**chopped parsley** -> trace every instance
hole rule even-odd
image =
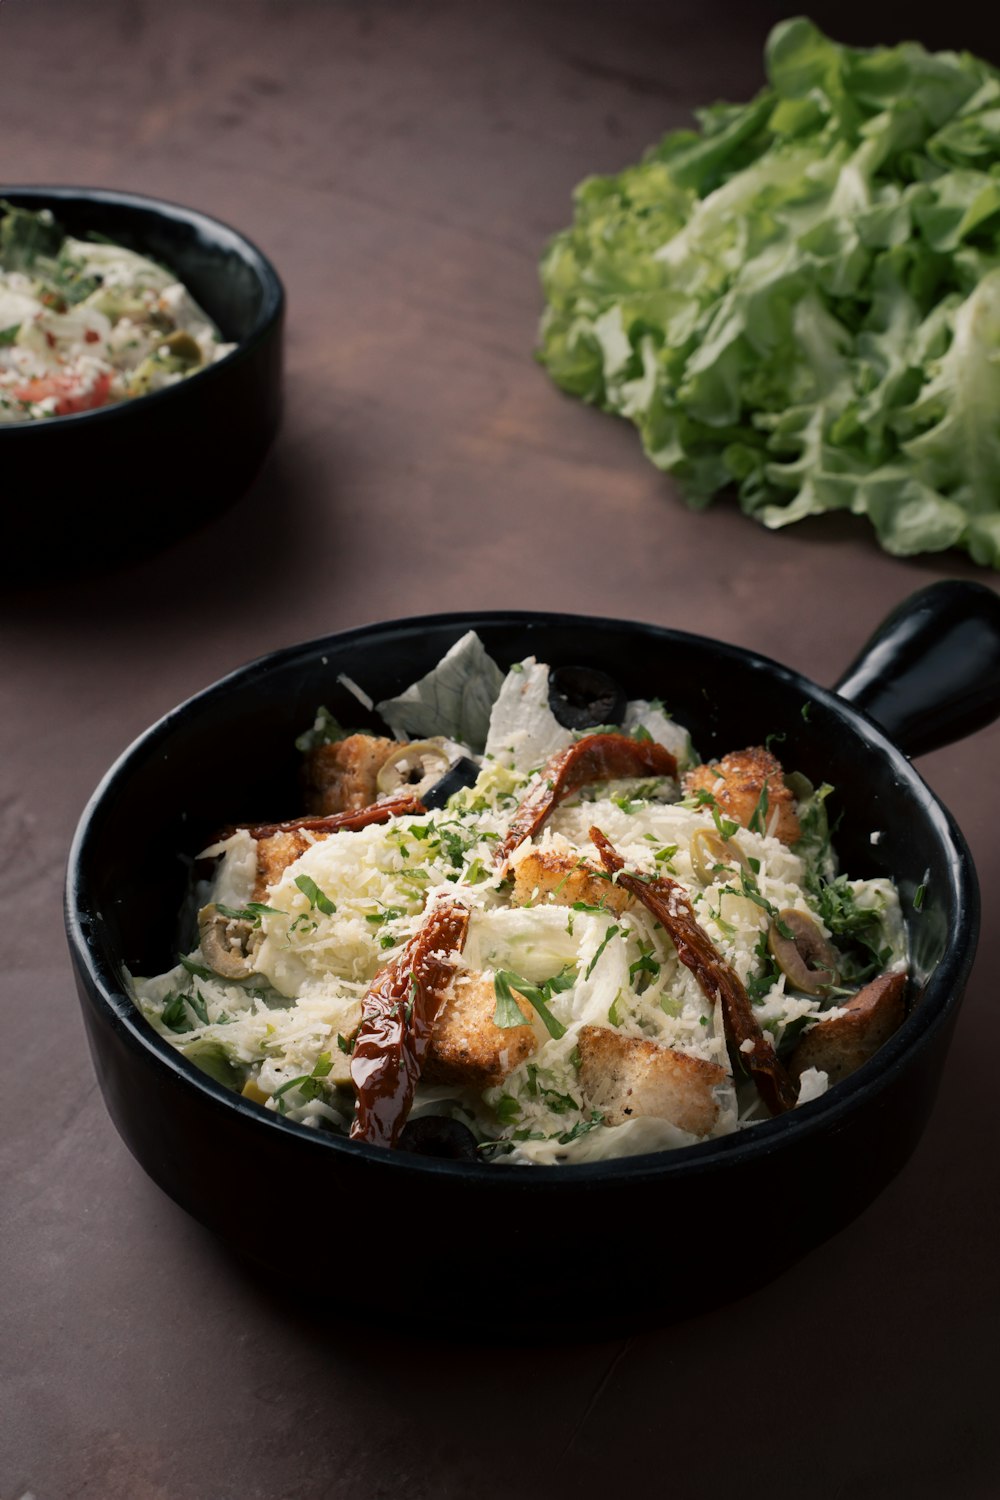
[[[722,817],[717,806],[713,801],[711,813],[717,831],[722,840],[728,842],[741,826],[737,821]]]
[[[588,1115],[584,1117],[566,1132],[560,1134],[557,1139],[560,1144],[567,1145],[602,1124],[602,1116],[599,1110],[593,1108]]]
[[[650,953],[643,952],[639,958],[629,965],[629,977],[634,979],[637,975],[646,974],[654,978],[658,977],[661,967],[660,963],[653,959]]]
[[[559,1040],[567,1030],[549,1010],[548,1003],[554,994],[572,987],[576,976],[572,970],[565,970],[538,985],[530,983],[511,971],[497,970],[494,976],[494,988],[496,1003],[493,1019],[494,1024],[503,1029],[528,1024],[520,1007],[512,994],[513,989],[533,1006],[552,1038]]]
[[[769,808],[769,795],[768,784],[766,779],[763,784],[755,807],[747,826],[752,831],[756,831],[764,837],[767,833],[767,816]]]
[[[279,1112],[285,1113],[283,1095],[296,1088],[304,1102],[310,1102],[324,1092],[324,1080],[332,1069],[332,1060],[329,1052],[321,1052],[310,1073],[287,1080],[274,1091],[272,1098],[279,1102]]]
[[[260,928],[263,914],[285,915],[281,911],[265,904],[256,902],[250,902],[241,908],[233,908],[221,903],[216,903],[216,910],[228,919],[246,921],[250,922],[254,928]]]
[[[219,977],[209,968],[204,965],[200,964],[184,955],[178,954],[178,962],[187,972],[198,978],[209,980]]]
[[[502,1094],[493,1107],[502,1126],[514,1125],[521,1117],[522,1112],[520,1102],[513,1096],[509,1094]]]
[[[621,929],[618,924],[613,924],[606,929],[604,937],[599,945],[584,974],[585,979],[589,978],[594,968],[612,939],[620,933]]]
[[[327,916],[336,913],[336,906],[310,876],[303,874],[295,877],[295,884],[298,888],[309,900],[311,909],[316,909]]]

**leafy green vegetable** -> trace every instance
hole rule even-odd
[[[634,979],[637,974],[648,974],[654,978],[659,975],[661,964],[652,957],[651,953],[643,952],[639,958],[629,965],[629,976]]]
[[[845,982],[860,984],[883,970],[892,953],[882,916],[878,910],[859,905],[847,877],[841,875],[820,883],[814,895],[816,910],[837,941],[842,956],[841,971]]]
[[[222,915],[230,919],[249,921],[255,928],[260,927],[262,916],[266,914],[284,915],[279,910],[263,903],[250,901],[243,908],[233,908],[218,902],[215,909]]]
[[[485,746],[492,708],[505,676],[486,652],[476,633],[469,631],[452,646],[436,667],[399,695],[379,702],[376,708],[399,738],[424,738],[435,735],[446,735],[478,751]]]
[[[495,1111],[501,1124],[505,1126],[515,1123],[521,1116],[521,1107],[516,1098],[507,1094],[501,1094],[495,1106]]]
[[[560,1144],[569,1144],[603,1123],[603,1118],[599,1110],[592,1109],[587,1116],[583,1117],[567,1131],[559,1134],[557,1138]]]
[[[309,900],[311,909],[317,909],[324,914],[330,915],[336,912],[336,905],[321,889],[310,876],[304,874],[295,877],[295,883],[299,890],[303,892]]]
[[[53,256],[58,253],[64,238],[63,232],[48,210],[37,212],[17,207],[4,200],[0,200],[0,265],[4,270],[27,272],[39,256]]]
[[[321,705],[317,710],[313,726],[295,739],[295,746],[300,752],[305,753],[324,745],[337,742],[347,737],[348,733],[329,709]]]
[[[494,988],[496,1004],[493,1020],[494,1024],[505,1029],[526,1024],[523,1013],[512,993],[513,989],[533,1006],[552,1038],[559,1040],[567,1030],[549,1010],[548,1002],[554,994],[571,987],[577,977],[571,970],[552,977],[539,986],[527,981],[511,971],[497,970],[494,976]]]
[[[800,835],[794,846],[796,852],[805,860],[814,881],[822,877],[831,878],[835,872],[826,802],[834,788],[824,781],[817,789],[800,773],[793,773],[785,779],[796,796]]]
[[[244,1080],[242,1069],[231,1060],[222,1044],[218,1040],[201,1037],[181,1046],[182,1053],[202,1071],[225,1087],[236,1090],[242,1086]]]
[[[716,104],[698,113],[699,130],[675,130],[619,176],[587,178],[576,191],[574,223],[551,241],[540,268],[547,301],[539,357],[561,389],[635,422],[650,460],[676,478],[688,503],[697,509],[734,484],[745,512],[772,528],[835,509],[868,516],[886,550],[902,556],[960,546],[981,564],[1000,564],[1000,71],[967,53],[928,53],[916,42],[864,50],[837,45],[801,16],[777,25],[766,45],[767,86],[747,105]]]
[[[188,972],[196,977],[208,980],[218,978],[211,969],[181,954],[177,954],[178,962]]]
[[[193,1029],[192,1023],[188,1015],[186,997],[179,993],[174,993],[168,996],[161,1014],[161,1018],[163,1025],[173,1032],[179,1034],[187,1032]]]
[[[596,950],[584,974],[584,979],[589,978],[596,965],[612,938],[618,935],[621,929],[618,924],[613,924],[606,929],[603,939]]]
[[[286,1081],[275,1090],[272,1096],[276,1101],[282,1099],[286,1092],[296,1088],[304,1102],[309,1102],[323,1094],[324,1090],[323,1080],[328,1076],[332,1068],[332,1061],[329,1052],[321,1052],[310,1074],[295,1077]]]

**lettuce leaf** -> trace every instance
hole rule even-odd
[[[588,178],[576,191],[574,222],[549,244],[540,267],[546,302],[538,356],[561,389],[634,422],[651,462],[675,478],[689,506],[705,507],[719,491],[735,486],[743,510],[771,528],[837,509],[867,516],[886,550],[899,555],[961,547],[977,562],[1000,568],[1000,72],[968,53],[929,53],[916,43],[870,49],[841,47],[801,16],[776,26],[766,44],[767,86],[747,105],[717,104],[698,113],[699,129],[674,131],[618,176]]]
[[[488,654],[476,632],[467,631],[449,650],[436,667],[396,697],[379,702],[376,706],[396,737],[418,739],[444,735],[477,751],[483,751],[489,730],[491,712],[504,680],[504,674]]]

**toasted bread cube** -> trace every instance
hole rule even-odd
[[[604,906],[618,915],[634,903],[629,893],[612,882],[608,876],[582,862],[578,857],[553,851],[531,851],[516,864],[512,901],[516,907],[549,903],[566,906],[581,902],[594,906]]]
[[[257,839],[257,874],[252,899],[257,902],[264,901],[268,890],[278,882],[286,869],[314,842],[300,830],[290,830]]]
[[[443,1006],[435,1022],[422,1072],[424,1081],[435,1083],[452,1083],[483,1088],[498,1085],[536,1050],[537,1040],[531,1022],[532,1013],[529,1004],[512,991],[526,1024],[509,1028],[499,1028],[493,1022],[496,1000],[492,979],[480,973],[463,973],[455,976],[447,987]]]
[[[694,767],[684,776],[683,789],[687,795],[700,790],[710,793],[721,813],[748,829],[758,808],[762,811],[763,830],[756,824],[757,831],[763,831],[789,845],[797,842],[801,832],[793,794],[784,782],[782,765],[765,747],[756,746],[724,755],[721,759]],[[762,806],[762,796],[765,786],[767,790],[766,811]]]
[[[905,1015],[906,973],[898,972],[877,977],[844,1003],[840,1014],[821,1020],[801,1037],[789,1059],[789,1070],[796,1079],[809,1067],[826,1072],[831,1085],[840,1081],[868,1061],[901,1024]]]
[[[306,805],[310,813],[322,815],[362,809],[377,800],[376,777],[390,754],[398,746],[394,740],[369,735],[355,734],[336,742],[316,747],[307,754],[304,766]]]
[[[585,1024],[579,1031],[580,1085],[586,1104],[601,1111],[605,1125],[614,1126],[640,1116],[659,1117],[696,1136],[708,1135],[718,1120],[719,1106],[714,1090],[729,1080],[722,1067],[644,1039],[628,1037],[609,1028]]]

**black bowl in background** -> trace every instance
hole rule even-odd
[[[80,238],[92,231],[158,261],[176,275],[236,349],[222,360],[163,390],[119,404],[73,415],[0,425],[0,469],[4,507],[0,570],[8,577],[30,577],[40,568],[108,565],[142,554],[197,527],[232,504],[252,482],[276,433],[280,421],[284,290],[274,267],[254,245],[235,230],[195,210],[133,194],[87,187],[0,187],[0,199],[33,210],[48,208],[66,231]]]
[[[859,1213],[905,1163],[927,1120],[977,943],[978,885],[966,845],[944,808],[869,713],[776,663],[732,646],[658,627],[582,617],[499,612],[430,617],[369,626],[278,652],[233,673],[166,716],[135,743],[109,772],[83,816],[70,854],[66,926],[92,1054],[111,1117],[143,1168],[182,1206],[289,1287],[354,1305],[362,1316],[509,1337],[587,1336],[657,1322],[716,1303],[769,1279]],[[354,722],[364,715],[336,678],[343,671],[379,700],[421,676],[470,627],[503,666],[530,653],[554,665],[585,662],[613,673],[630,696],[661,696],[705,757],[781,734],[784,765],[834,784],[842,863],[852,875],[890,873],[899,883],[913,954],[912,1005],[904,1025],[866,1066],[816,1102],[741,1133],[672,1152],[598,1164],[531,1169],[435,1160],[368,1147],[289,1122],[234,1095],[201,1073],[152,1031],[129,999],[125,972],[158,973],[176,961],[175,919],[185,891],[185,860],[223,823],[293,815],[298,808],[296,739],[321,703]],[[1000,713],[1000,600],[984,586],[952,583],[926,589],[895,614],[843,680],[843,692],[902,734],[923,734],[923,749],[980,726]]]

